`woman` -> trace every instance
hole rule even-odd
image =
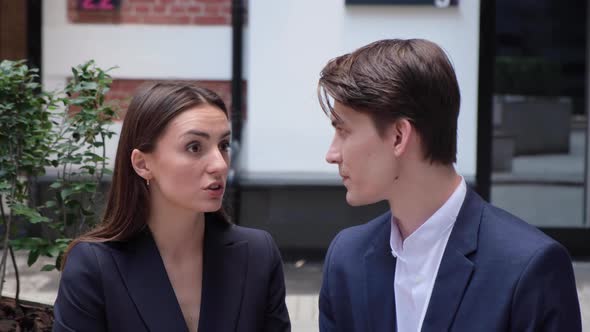
[[[110,192],[102,225],[72,243],[66,256],[59,290],[54,309],[54,331],[290,331],[290,325],[285,300],[285,286],[280,255],[270,235],[263,231],[231,225],[221,209],[229,165],[230,128],[227,111],[223,102],[214,92],[185,83],[156,83],[142,89],[131,101],[122,127]]]

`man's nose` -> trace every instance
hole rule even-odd
[[[326,161],[331,164],[337,164],[341,162],[341,154],[339,150],[339,148],[334,140],[331,144],[326,154]]]

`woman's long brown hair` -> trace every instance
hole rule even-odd
[[[169,122],[175,117],[186,110],[203,105],[211,105],[220,109],[227,117],[228,113],[224,102],[216,93],[188,82],[156,82],[142,86],[134,96],[127,110],[119,139],[111,185],[109,192],[102,222],[95,228],[72,241],[66,250],[61,261],[62,270],[65,265],[68,252],[79,242],[92,242],[125,241],[133,237],[144,229],[149,216],[149,193],[145,180],[136,173],[131,164],[131,152],[136,148],[145,153],[153,151],[156,142]],[[223,208],[213,213],[215,217],[223,222],[230,222]]]

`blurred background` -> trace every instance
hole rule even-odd
[[[386,203],[357,208],[348,207],[336,168],[323,161],[332,133],[330,123],[318,107],[316,88],[320,70],[328,60],[376,40],[388,38],[426,38],[444,47],[455,67],[462,95],[458,134],[458,172],[486,199],[533,224],[563,244],[574,258],[586,328],[590,328],[590,265],[585,262],[590,256],[590,214],[588,140],[590,9],[586,0],[278,0],[0,0],[0,59],[27,59],[30,66],[38,68],[44,91],[63,88],[72,75],[71,67],[93,58],[101,68],[118,67],[110,72],[114,80],[107,98],[120,100],[123,112],[112,128],[117,133],[124,118],[124,109],[135,89],[143,82],[153,80],[193,80],[219,93],[231,108],[233,138],[231,187],[227,193],[227,204],[237,224],[269,230],[282,251],[287,274],[288,302],[296,331],[317,331],[317,293],[321,279],[321,264],[328,244],[340,229],[365,222],[387,210]],[[52,304],[55,295],[58,273],[41,273],[34,266],[22,274],[30,280],[29,298]],[[117,142],[116,134],[106,147],[112,164]],[[38,183],[40,196],[51,179],[50,174]],[[33,228],[25,230],[42,234],[42,230]]]

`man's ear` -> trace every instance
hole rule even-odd
[[[408,119],[403,118],[396,121],[391,125],[389,135],[392,142],[395,156],[398,157],[404,154],[408,150],[411,138],[411,135],[413,135],[413,129],[412,125]]]
[[[149,166],[147,154],[137,149],[134,149],[131,154],[131,162],[132,166],[137,174],[146,180],[150,180],[153,176]]]

